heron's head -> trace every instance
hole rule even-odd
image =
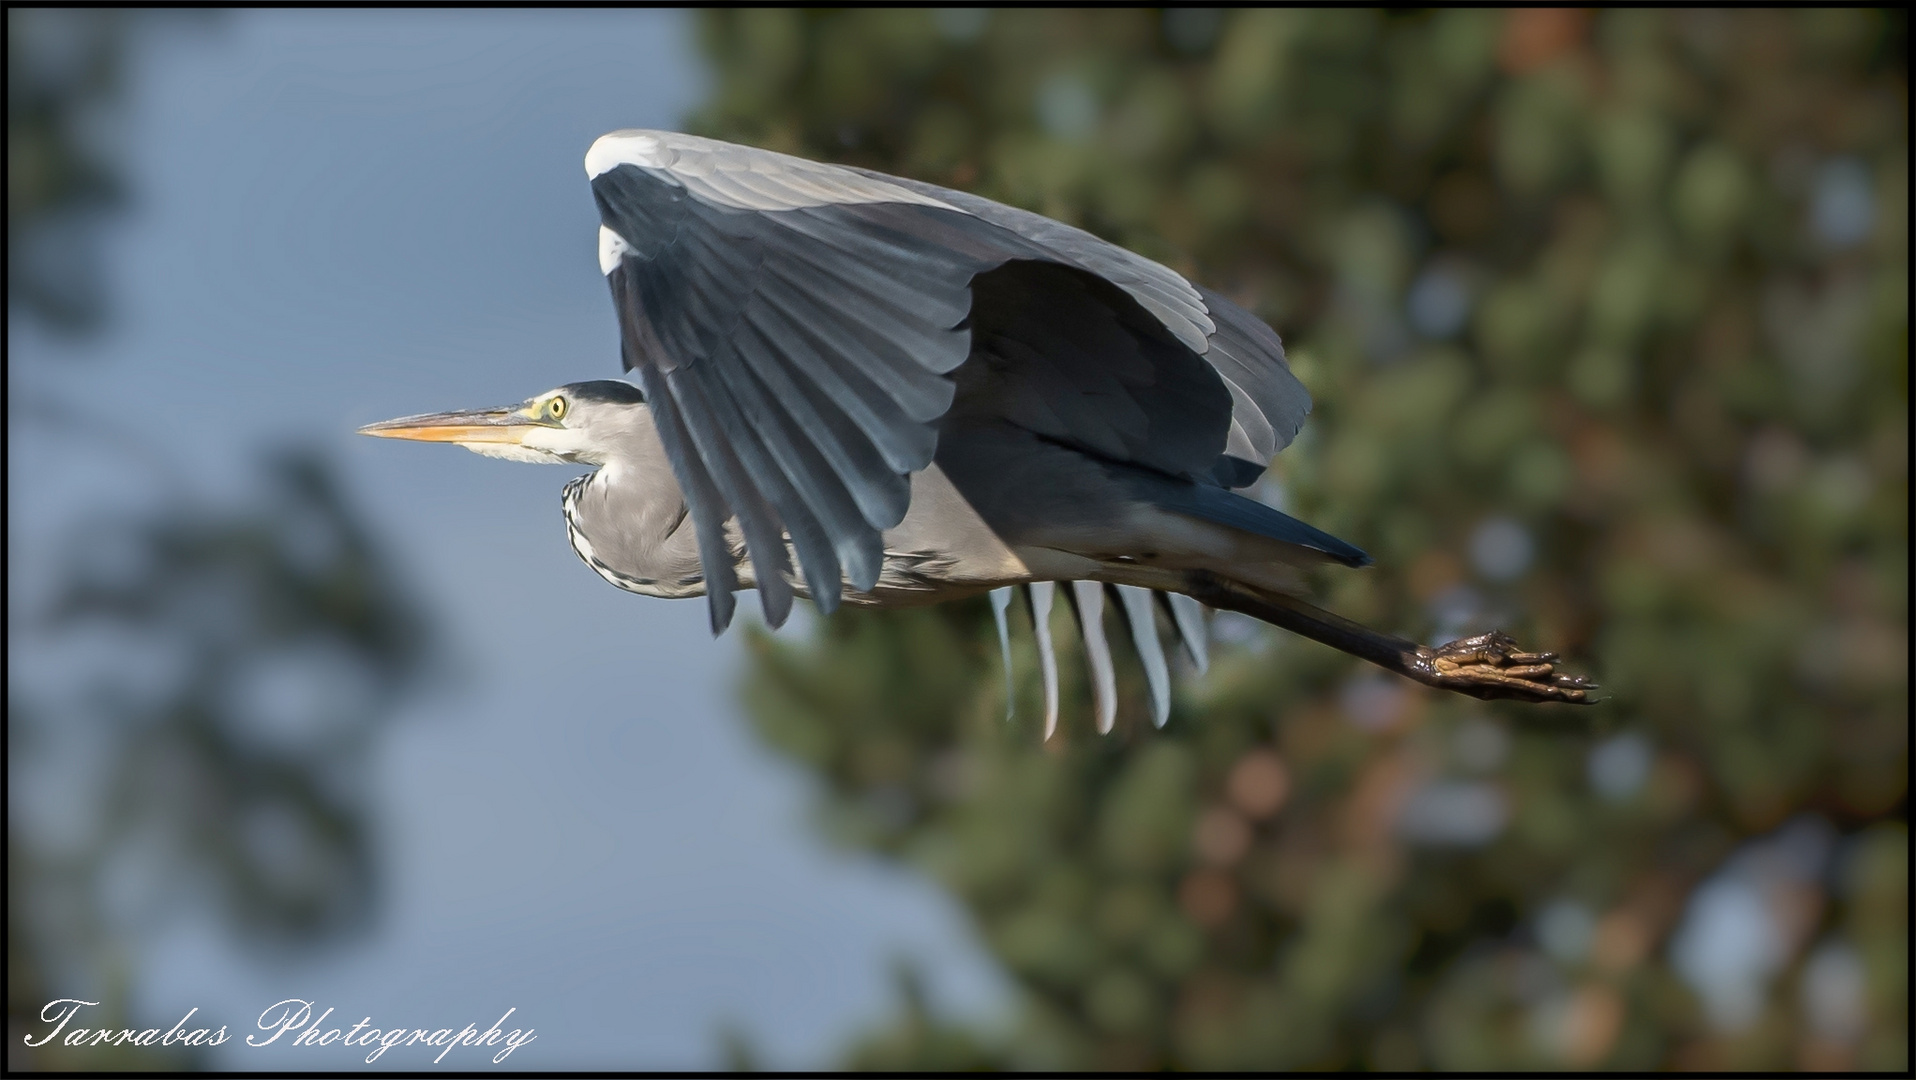
[[[516,406],[409,416],[362,426],[359,433],[378,437],[453,443],[487,456],[534,463],[603,465],[634,427],[635,414],[646,413],[645,399],[639,388],[624,381],[600,380],[569,384],[531,398]]]

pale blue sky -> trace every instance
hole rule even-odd
[[[683,14],[657,11],[459,12],[230,12],[206,30],[147,41],[137,52],[124,148],[137,209],[117,221],[108,245],[116,315],[113,328],[69,363],[32,365],[31,386],[115,417],[213,499],[241,499],[263,445],[314,442],[345,472],[354,502],[379,528],[450,636],[458,674],[415,703],[381,743],[374,766],[388,898],[374,935],[291,967],[259,965],[190,919],[164,936],[138,995],[145,1015],[169,1022],[190,1007],[237,1030],[281,997],[316,998],[349,1024],[370,1013],[376,1026],[484,1026],[510,1006],[540,1037],[509,1061],[516,1068],[665,1068],[717,1064],[715,1031],[728,1020],[750,1033],[774,1064],[822,1067],[849,1034],[890,1007],[889,958],[902,952],[923,960],[940,1002],[982,1013],[1003,993],[958,910],[923,881],[826,851],[808,830],[806,780],[756,746],[733,699],[740,637],[711,640],[702,602],[647,601],[607,587],[569,551],[558,504],[566,470],[491,461],[453,449],[358,439],[355,425],[404,413],[509,402],[568,381],[616,374],[615,324],[595,258],[596,216],[580,160],[594,136],[622,126],[675,127],[706,84]],[[152,487],[86,446],[11,442],[11,506],[31,522],[59,523],[82,504],[136,505]],[[346,1050],[248,1049],[235,1039],[216,1062],[231,1069],[364,1067]],[[10,325],[14,358],[70,349]],[[50,530],[9,526],[15,557],[31,558]],[[417,1050],[388,1052],[381,1068],[431,1068]],[[524,621],[502,621],[498,596],[524,597]]]

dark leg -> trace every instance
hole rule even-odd
[[[1315,640],[1427,685],[1485,699],[1504,698],[1535,702],[1590,703],[1586,692],[1596,688],[1582,677],[1555,673],[1556,654],[1523,652],[1509,636],[1495,632],[1431,647],[1373,630],[1289,596],[1254,589],[1200,570],[1189,575],[1189,595],[1212,607],[1239,612]]]

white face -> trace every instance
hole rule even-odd
[[[517,425],[507,428],[517,436],[517,441],[500,441],[489,439],[457,442],[464,448],[488,457],[535,464],[603,464],[598,450],[581,427],[569,426],[582,420],[575,412],[575,404],[561,391],[555,390],[528,400],[517,412],[529,420],[542,421],[536,424]]]
[[[539,456],[539,460],[566,463],[601,464],[583,431],[569,428],[538,427],[528,430],[521,444],[521,448]]]

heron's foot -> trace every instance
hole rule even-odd
[[[1535,702],[1589,703],[1588,692],[1598,688],[1583,677],[1558,673],[1554,667],[1559,658],[1556,653],[1533,653],[1522,650],[1511,637],[1501,632],[1492,632],[1433,647],[1423,645],[1407,658],[1410,676],[1429,685],[1484,699],[1511,699]]]

